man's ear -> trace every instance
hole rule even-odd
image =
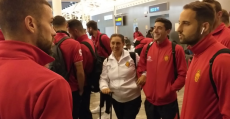
[[[220,11],[217,13],[217,16],[220,20],[221,18],[223,13],[224,12]]]
[[[26,17],[25,17],[24,21],[26,28],[30,33],[34,33],[36,28],[36,21],[32,16],[28,16]]]
[[[171,30],[172,29],[168,29],[167,32],[167,34],[170,34]]]

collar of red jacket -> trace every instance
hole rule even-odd
[[[190,46],[188,46],[188,50],[189,48],[194,54],[195,55],[199,54],[206,50],[209,46],[217,42],[214,38],[211,33],[210,34],[206,36],[206,37],[201,40],[196,44],[192,47]]]
[[[224,23],[222,23],[211,33],[214,35],[218,34],[219,33],[226,27]]]
[[[162,47],[167,46],[170,42],[168,38],[167,37],[164,41],[159,44],[156,42],[156,46],[158,47]]]
[[[1,30],[0,31],[0,41],[5,40],[5,39]]]
[[[78,43],[79,42],[82,42],[83,40],[88,39],[88,38],[87,34],[85,34],[77,38]]]
[[[92,40],[95,41],[99,40],[99,38],[101,34],[101,33],[98,29],[97,32],[97,36],[95,38],[92,34]]]
[[[0,57],[12,58],[23,59],[30,59],[34,61],[43,66],[44,66],[49,63],[55,60],[47,54],[38,48],[34,46],[23,42],[17,41],[3,41],[5,42],[0,42]]]
[[[58,42],[63,38],[69,36],[65,33],[56,33],[55,38],[54,36],[54,41],[52,42],[57,43]]]

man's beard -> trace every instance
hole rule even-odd
[[[53,43],[52,42],[54,39],[54,37],[52,37],[52,41],[50,41],[50,40],[44,37],[41,32],[38,33],[37,43],[37,47],[41,49],[43,51],[49,55],[53,54],[52,53],[52,45]],[[39,27],[39,31],[42,31],[40,28]]]
[[[196,32],[197,31],[194,35],[190,35],[193,36],[189,38],[184,36],[185,35],[181,34],[183,37],[184,38],[182,42],[180,43],[185,44],[192,45],[192,46],[196,44],[200,41],[201,36],[201,32],[200,28],[197,28]]]
[[[91,37],[93,34],[92,32],[88,32]]]

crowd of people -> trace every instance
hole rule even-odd
[[[145,38],[137,28],[133,35],[134,41],[134,48],[130,40],[121,34],[113,34],[110,38],[98,30],[97,22],[91,20],[86,25],[88,29],[84,29],[81,21],[74,19],[68,21],[62,16],[56,16],[53,18],[51,6],[46,0],[0,0],[0,69],[0,119],[92,119],[92,113],[98,113],[105,108],[105,113],[98,118],[105,119],[109,119],[111,111],[111,103],[118,119],[135,119],[140,109],[142,101],[141,94],[142,88],[146,97],[144,104],[147,119],[230,119],[230,73],[227,71],[230,66],[230,40],[229,17],[225,10],[222,10],[221,4],[215,0],[209,0],[197,1],[189,3],[184,6],[179,18],[179,26],[177,30],[180,43],[188,45],[188,53],[192,52],[193,56],[189,68],[187,68],[184,49],[179,45],[169,40],[168,36],[172,28],[172,24],[170,20],[163,18],[157,18],[152,29],[151,28]],[[100,104],[94,109],[90,111],[90,96],[92,91],[96,92],[100,92]],[[179,112],[177,97],[177,93],[184,85],[185,87],[183,103],[181,112]],[[89,39],[86,32],[93,38]]]

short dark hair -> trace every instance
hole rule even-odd
[[[182,8],[186,9],[190,9],[196,12],[196,18],[197,20],[199,25],[204,22],[208,22],[210,25],[210,31],[213,28],[215,16],[215,12],[213,7],[209,4],[204,2],[196,1],[197,2],[192,2],[188,4],[187,4]]]
[[[226,23],[224,24],[229,24],[229,13],[225,10],[223,8],[222,13],[222,19],[221,17],[222,22]]]
[[[74,19],[70,20],[68,22],[68,27],[71,29],[77,29],[81,31],[84,31],[83,25],[82,25],[81,21]]]
[[[91,28],[90,27],[94,30],[98,30],[97,24],[98,23],[92,20],[91,20],[86,24],[87,28]]]
[[[203,2],[210,3],[210,4],[214,4],[215,6],[215,11],[217,12],[222,11],[222,9],[221,5],[218,1],[214,0],[203,0]]]
[[[66,19],[62,16],[61,16],[57,15],[59,16],[55,16],[53,20],[53,26],[56,27],[60,27],[64,25],[65,25],[66,21]]]
[[[123,44],[125,42],[124,37],[122,34],[112,34],[110,38],[110,42],[113,37],[117,37],[121,38]]]
[[[155,22],[155,23],[158,22],[164,23],[165,29],[167,30],[172,29],[172,24],[170,20],[163,18],[157,18]]]
[[[0,0],[0,25],[2,29],[3,32],[7,32],[11,34],[12,34],[21,29],[21,26],[26,16],[30,15],[33,17],[39,22],[39,17],[41,16],[42,12],[41,13],[42,7],[41,9],[42,5],[47,5],[51,7],[49,3],[45,0]]]

